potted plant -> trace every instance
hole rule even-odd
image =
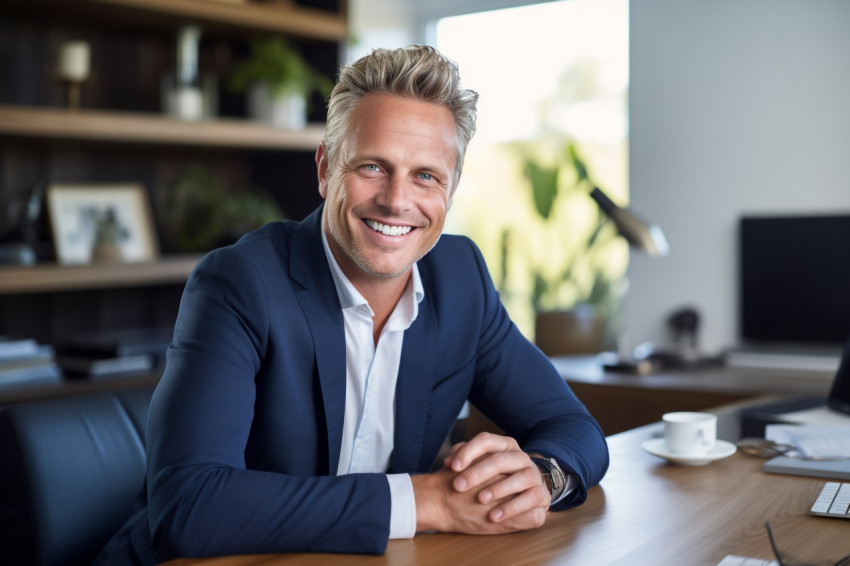
[[[271,195],[259,189],[248,187],[236,188],[226,186],[220,175],[203,165],[192,163],[180,170],[173,183],[157,202],[161,233],[166,247],[178,252],[204,252],[234,242],[245,233],[273,221],[282,219],[286,216]]]
[[[229,87],[236,92],[248,92],[248,103],[250,116],[254,119],[289,129],[301,129],[306,124],[307,98],[313,91],[328,95],[332,87],[332,82],[309,65],[295,46],[281,36],[256,38],[252,42],[250,58],[235,67],[229,77]]]
[[[548,355],[600,352],[608,346],[609,320],[616,311],[619,294],[617,286],[623,274],[617,267],[611,267],[611,258],[624,244],[617,236],[616,230],[589,195],[596,185],[590,178],[587,166],[574,143],[567,143],[563,156],[549,165],[524,147],[522,160],[537,219],[546,234],[542,241],[534,241],[536,254],[526,249],[521,256],[526,268],[522,271],[531,275],[530,300],[535,316],[535,343]],[[509,255],[515,235],[508,233],[503,240],[503,258]]]

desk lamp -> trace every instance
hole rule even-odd
[[[620,235],[624,237],[632,248],[638,249],[651,257],[662,257],[669,254],[669,245],[661,229],[656,225],[647,222],[632,212],[617,205],[599,188],[594,188],[589,195],[614,223]],[[651,363],[645,359],[637,360],[631,355],[625,355],[619,352],[616,361],[602,364],[605,370],[632,373],[648,373],[652,368]]]
[[[669,255],[669,245],[661,229],[656,225],[648,223],[633,213],[616,205],[605,193],[598,188],[594,188],[589,194],[614,223],[620,233],[628,242],[630,246],[644,252],[651,257],[659,257]]]

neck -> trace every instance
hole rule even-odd
[[[410,269],[402,275],[378,280],[373,277],[363,278],[349,278],[352,284],[368,303],[374,314],[373,319],[373,341],[376,345],[383,329],[387,321],[397,305],[407,286],[411,276]]]

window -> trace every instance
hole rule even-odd
[[[535,310],[568,309],[579,303],[594,303],[604,312],[611,312],[627,265],[627,244],[615,236],[588,194],[592,185],[578,176],[569,149],[588,169],[590,179],[619,204],[627,201],[628,0],[566,0],[443,18],[437,21],[434,42],[442,52],[459,63],[464,86],[480,92],[478,130],[469,148],[461,181],[445,231],[469,235],[480,246],[512,318],[528,337],[532,334]],[[552,178],[557,170],[557,197],[538,194],[537,206],[529,178],[531,168],[542,178]],[[539,211],[550,212],[547,219]]]

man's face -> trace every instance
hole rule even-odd
[[[456,128],[450,111],[441,105],[388,94],[369,94],[360,100],[352,114],[347,137],[340,146],[337,162],[330,167],[323,145],[319,147],[316,158],[318,169],[320,194],[325,198],[324,225],[332,251],[342,270],[353,283],[404,275],[414,263],[427,253],[438,241],[451,201],[457,159]]]

